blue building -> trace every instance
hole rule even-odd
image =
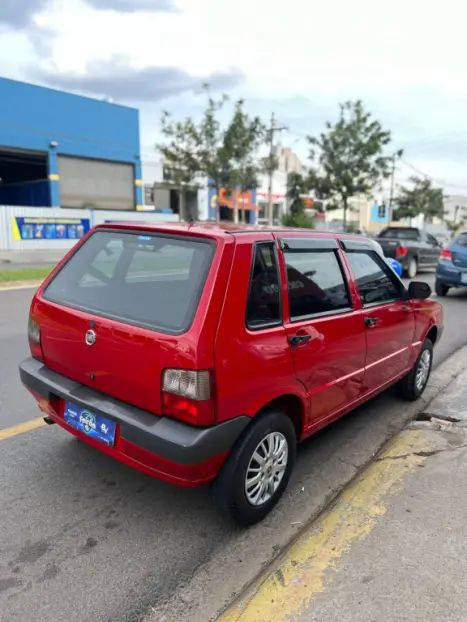
[[[143,204],[143,184],[141,177],[139,126],[139,111],[132,108],[6,79],[0,78],[0,205],[16,205],[20,206],[136,210]]]

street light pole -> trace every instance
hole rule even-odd
[[[268,168],[268,173],[269,177],[268,184],[268,223],[271,227],[274,221],[273,206],[273,176],[275,168],[274,165],[274,143],[275,133],[286,129],[286,127],[276,127],[274,111],[271,116],[271,121],[269,131],[269,145]]]
[[[393,215],[393,209],[392,207],[394,195],[395,177],[396,159],[401,157],[403,153],[402,149],[395,152],[392,156],[392,163],[391,178],[390,193],[388,209],[388,225],[390,226],[392,221]]]

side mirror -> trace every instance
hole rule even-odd
[[[423,282],[414,281],[409,284],[408,291],[408,299],[413,300],[423,300],[428,299],[431,295],[432,291],[430,287],[427,283]]]

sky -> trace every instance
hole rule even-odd
[[[418,0],[391,0],[390,4],[367,0],[289,0],[285,2],[261,0],[0,0],[0,76],[26,81],[134,106],[141,110],[142,157],[157,157],[153,147],[158,139],[161,110],[168,110],[178,117],[201,115],[204,104],[201,84],[208,81],[213,94],[227,93],[232,101],[243,97],[248,111],[268,120],[272,112],[287,130],[280,133],[281,144],[292,147],[305,161],[307,154],[306,136],[323,131],[325,122],[337,119],[339,102],[360,98],[368,110],[393,134],[392,150],[405,149],[397,170],[396,182],[403,183],[413,174],[421,173],[431,177],[450,194],[467,194],[467,50],[464,25],[467,9],[461,0],[445,0],[439,4]]]

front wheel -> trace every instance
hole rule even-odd
[[[437,296],[441,297],[445,297],[448,293],[450,288],[446,285],[442,283],[438,280],[436,280],[435,283],[435,292]]]
[[[431,373],[433,360],[433,344],[431,340],[426,339],[423,344],[420,352],[414,365],[409,373],[399,382],[398,387],[400,395],[405,399],[411,401],[415,401],[423,394],[429,379]]]
[[[217,502],[224,514],[237,523],[244,526],[252,525],[262,520],[274,507],[281,497],[288,483],[295,461],[297,438],[294,426],[289,417],[280,411],[268,411],[261,415],[249,427],[233,448],[214,484],[214,494]]]

